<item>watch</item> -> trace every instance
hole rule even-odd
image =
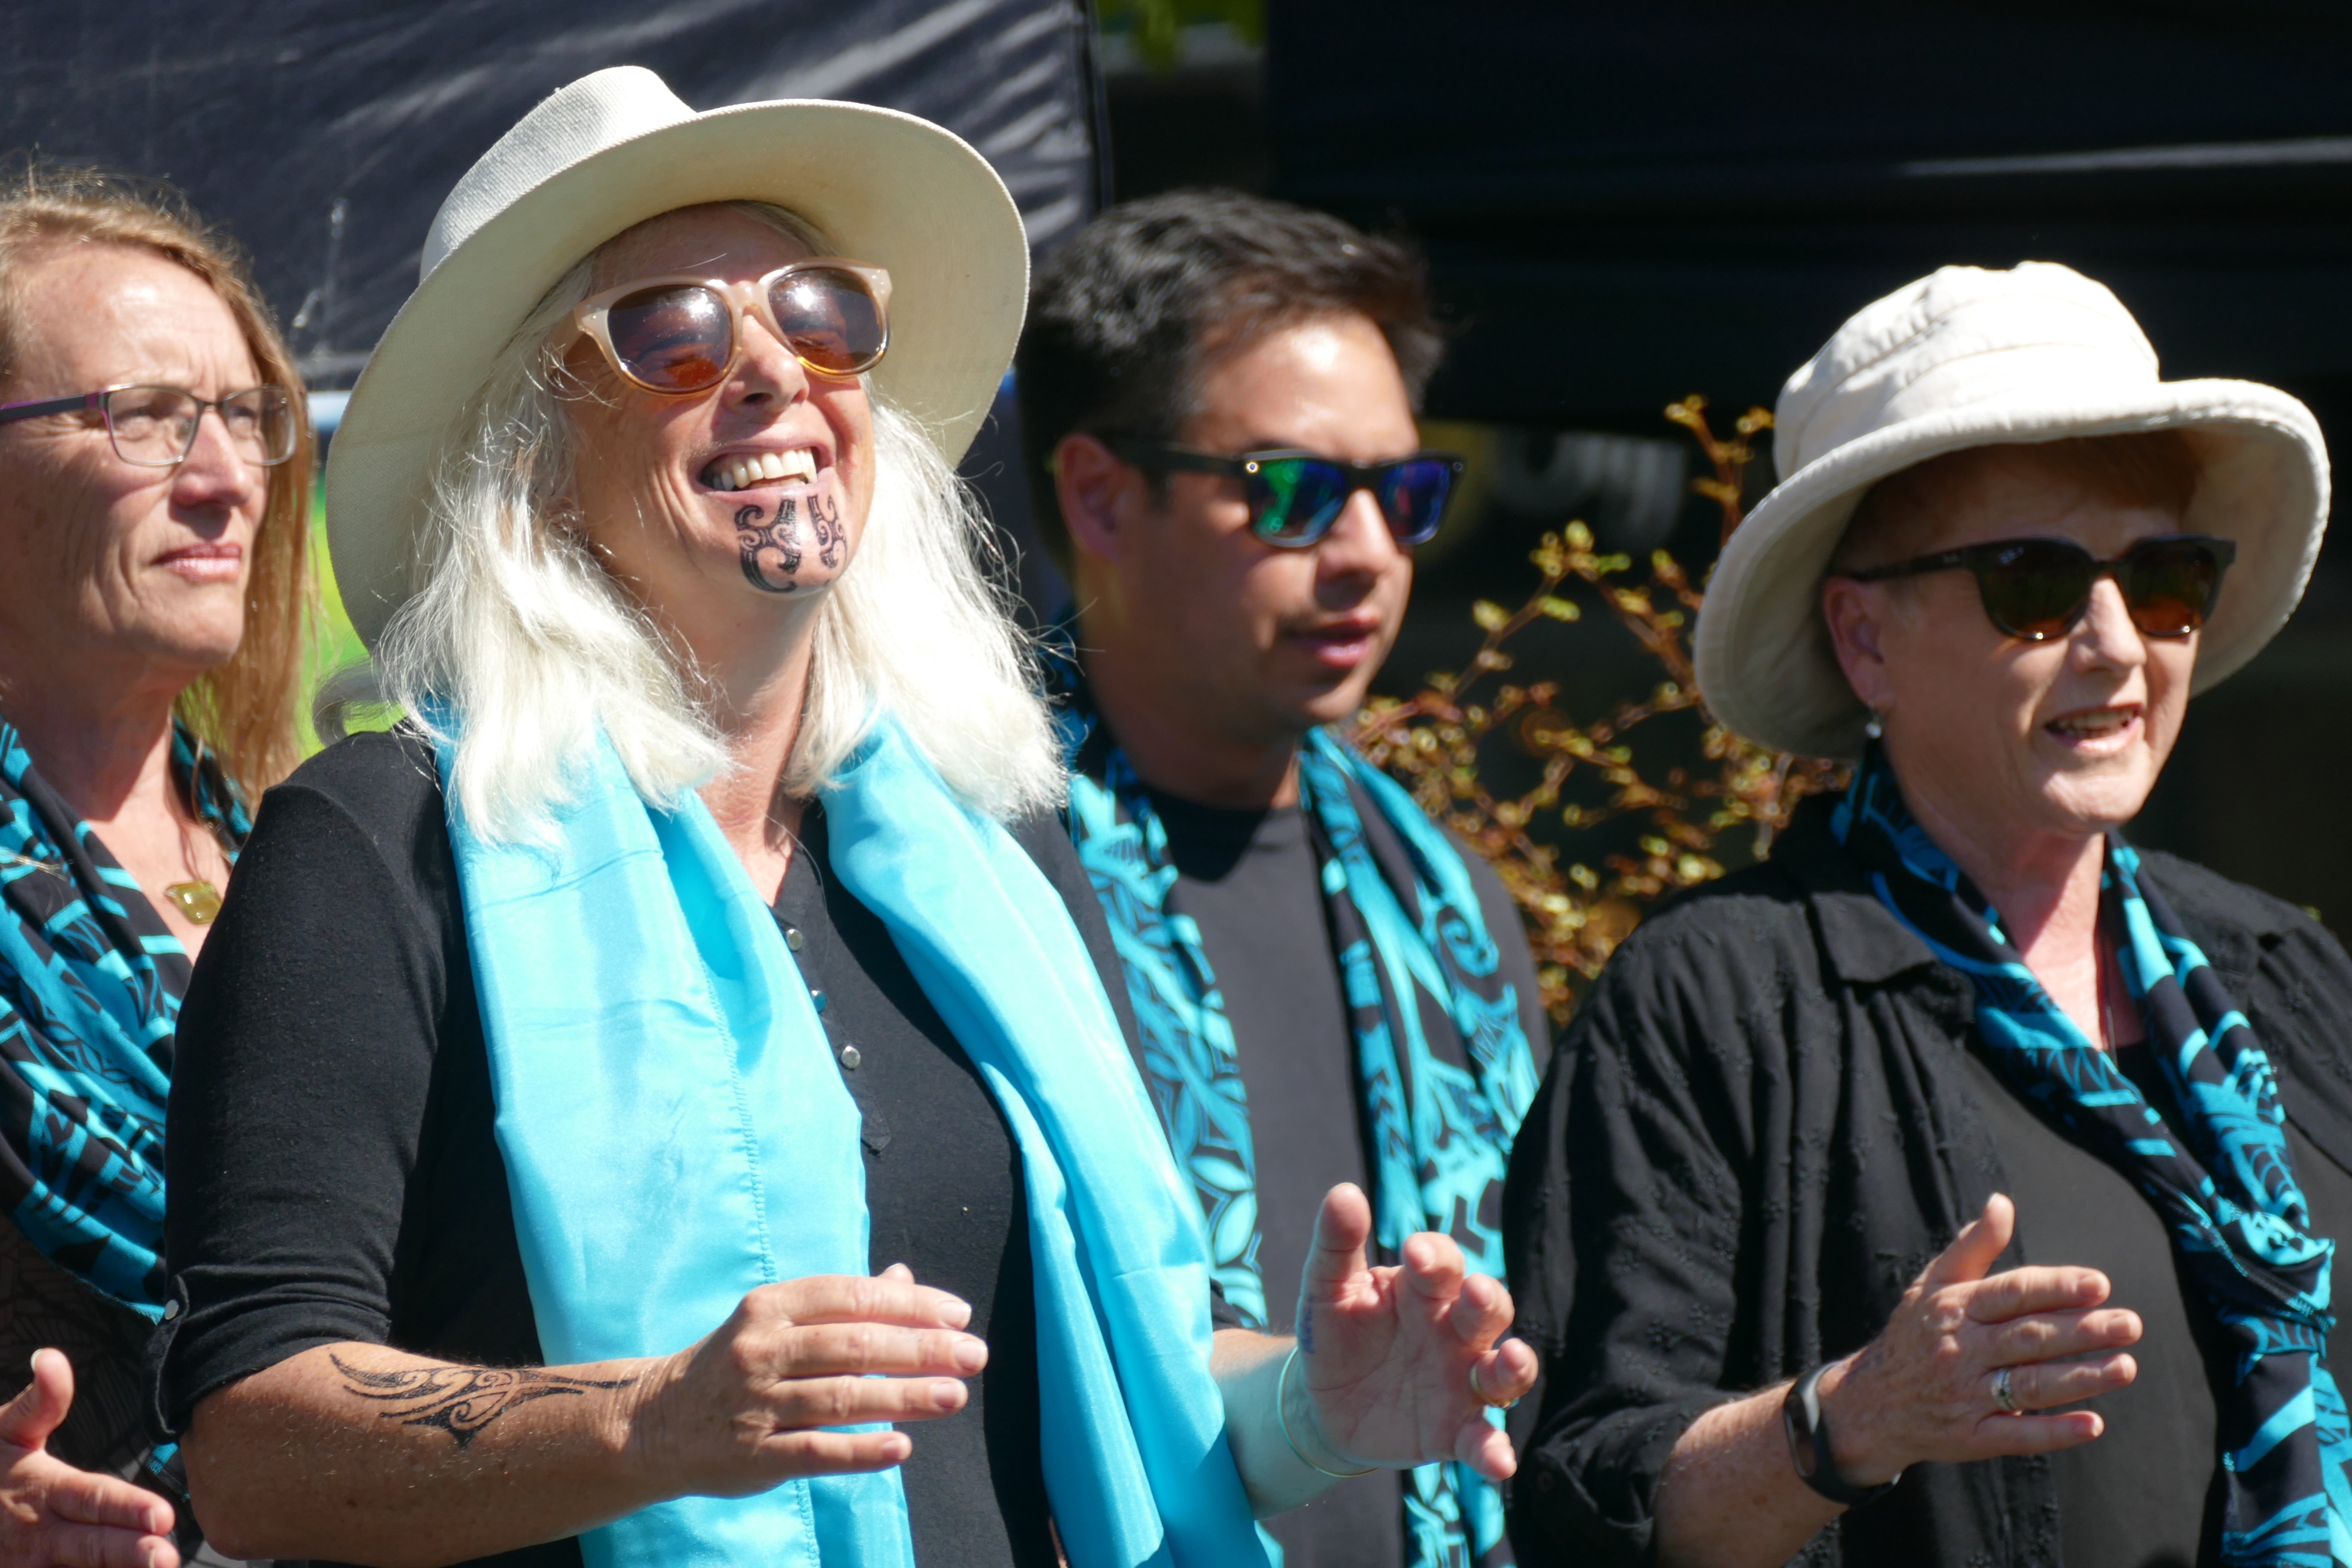
[[[1830,1429],[1820,1403],[1818,1384],[1829,1363],[1822,1363],[1799,1379],[1790,1388],[1782,1405],[1783,1423],[1795,1470],[1811,1489],[1827,1500],[1854,1509],[1885,1496],[1901,1480],[1901,1472],[1882,1484],[1867,1487],[1853,1486],[1838,1474],[1832,1449]]]

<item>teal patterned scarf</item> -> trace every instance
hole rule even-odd
[[[1532,1053],[1466,868],[1454,847],[1402,787],[1320,730],[1301,746],[1299,784],[1353,1033],[1361,1116],[1369,1137],[1375,1244],[1389,1262],[1412,1233],[1443,1231],[1462,1245],[1472,1270],[1505,1275],[1498,1209],[1508,1150],[1537,1085]],[[1064,658],[1055,668],[1058,721],[1074,773],[1067,816],[1074,842],[1105,910],[1137,1013],[1146,1084],[1180,1165],[1196,1191],[1209,1231],[1213,1277],[1245,1325],[1261,1328],[1270,1320],[1260,1267],[1254,1144],[1239,1049],[1196,924],[1169,903],[1177,878],[1163,826],[1122,752],[1100,726],[1076,667]],[[1412,1469],[1404,1487],[1409,1568],[1491,1568],[1512,1562],[1497,1490],[1465,1465],[1436,1462]],[[1393,887],[1367,842],[1361,805],[1368,803],[1390,826],[1412,862],[1412,886]]]
[[[1884,904],[1975,986],[1977,1027],[2010,1084],[2064,1134],[2130,1178],[2168,1226],[2185,1283],[2200,1297],[2238,1348],[2234,1386],[2219,1394],[2219,1461],[2227,1481],[2219,1561],[2234,1568],[2322,1568],[2352,1563],[2352,1439],[2344,1402],[2326,1363],[2334,1243],[2315,1234],[2295,1173],[2272,1068],[2261,1043],[2126,843],[2108,837],[2102,913],[2124,934],[2116,956],[2186,1127],[2177,1129],[2050,997],[2002,931],[2000,915],[1909,815],[1881,748],[1874,742],[1832,825]]]
[[[89,828],[43,780],[17,730],[0,721],[0,1209],[44,1255],[111,1298],[156,1319],[166,1297],[160,1255],[164,1202],[163,1137],[176,1018],[191,972],[190,959],[156,909]],[[251,826],[231,786],[189,731],[174,723],[170,772],[195,814],[233,855]]]

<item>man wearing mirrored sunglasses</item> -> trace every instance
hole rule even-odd
[[[1120,947],[1142,1037],[1140,1069],[1208,1226],[1224,1323],[1299,1340],[1265,1374],[1318,1387],[1314,1322],[1297,1321],[1302,1274],[1346,1268],[1358,1246],[1384,1266],[1415,1229],[1450,1232],[1479,1271],[1498,1271],[1500,1176],[1547,1036],[1518,918],[1498,880],[1339,739],[1394,641],[1412,586],[1411,548],[1436,531],[1461,464],[1422,447],[1413,413],[1439,351],[1416,253],[1320,214],[1230,194],[1181,193],[1112,208],[1058,250],[1039,279],[1017,370],[1040,529],[1076,595],[1060,673],[1062,723],[1076,773],[1067,819]],[[1391,1479],[1297,1431],[1286,1434],[1340,1483],[1309,1505],[1267,1522],[1292,1568],[1508,1563],[1497,1494],[1463,1466],[1433,1464]],[[1253,1335],[1220,1335],[1220,1356],[1253,1353]]]

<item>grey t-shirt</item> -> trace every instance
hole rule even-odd
[[[1307,825],[1299,806],[1241,811],[1202,805],[1152,791],[1179,879],[1169,904],[1195,921],[1233,1026],[1250,1108],[1270,1332],[1292,1331],[1298,1286],[1322,1196],[1338,1182],[1370,1183],[1347,1016]],[[1402,1502],[1396,1471],[1340,1482],[1307,1505],[1266,1521],[1285,1551],[1285,1568],[1389,1568],[1403,1560]],[[1549,1033],[1516,909],[1492,870],[1465,847],[1486,922],[1503,952],[1503,973],[1517,990],[1523,1020],[1541,1069]],[[1386,834],[1386,826],[1372,818],[1367,831]]]

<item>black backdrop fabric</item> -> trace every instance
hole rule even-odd
[[[2060,259],[2106,281],[2140,317],[2172,375],[2230,374],[2274,381],[2327,405],[2352,392],[2352,8],[2328,0],[2033,0],[2030,3],[1690,0],[1666,6],[1570,0],[1491,0],[1433,8],[1417,0],[1277,0],[1270,6],[1266,105],[1283,193],[1373,223],[1402,222],[1430,244],[1441,294],[1466,329],[1432,397],[1434,410],[1465,417],[1655,426],[1657,408],[1690,390],[1764,402],[1848,313],[1938,263]]]
[[[694,108],[788,96],[855,99],[918,113],[956,131],[992,162],[1020,203],[1034,246],[1049,245],[1090,216],[1099,190],[1086,12],[1076,0],[117,0],[111,4],[0,6],[0,146],[170,179],[247,247],[314,388],[349,385],[378,335],[415,283],[419,247],[436,207],[466,167],[550,90],[601,67],[630,63],[654,68]]]

